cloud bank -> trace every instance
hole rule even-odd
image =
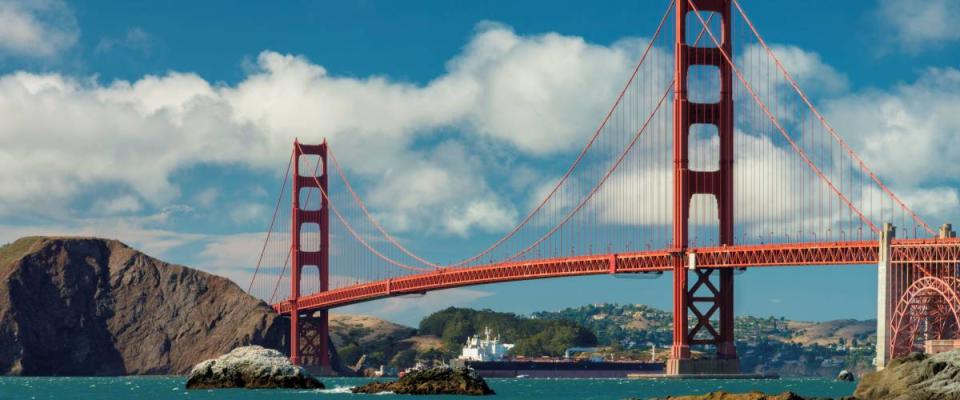
[[[487,156],[475,156],[465,149],[476,144],[537,157],[560,153],[579,146],[630,71],[639,41],[630,38],[608,46],[589,44],[580,38],[551,34],[518,37],[509,27],[484,22],[460,54],[448,62],[446,73],[423,85],[376,76],[358,78],[337,76],[303,57],[266,51],[257,58],[256,70],[236,85],[216,84],[192,73],[176,72],[129,81],[99,82],[96,78],[22,72],[0,76],[0,114],[7,116],[0,124],[0,213],[31,212],[31,208],[63,205],[89,187],[106,183],[123,187],[123,200],[104,205],[103,210],[134,211],[146,204],[160,208],[182,197],[179,186],[170,179],[174,173],[200,165],[239,165],[253,169],[273,169],[288,155],[294,136],[311,143],[327,137],[351,172],[372,183],[371,201],[398,230],[421,229],[464,235],[476,229],[495,231],[512,224],[517,211],[485,182],[483,165],[497,160]],[[426,147],[413,143],[426,137],[440,144]],[[437,214],[443,216],[439,223],[423,219]]]

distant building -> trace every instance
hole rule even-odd
[[[835,357],[831,357],[833,358],[829,358],[823,359],[823,360],[820,365],[822,367],[828,368],[833,367],[839,367],[843,365],[845,361],[841,358]]]
[[[499,361],[503,359],[508,351],[515,346],[510,344],[501,343],[499,336],[491,339],[491,330],[488,328],[484,328],[484,339],[478,335],[474,335],[468,338],[465,346],[463,346],[461,355],[457,358],[461,360],[478,361]]]

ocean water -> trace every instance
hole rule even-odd
[[[185,377],[0,377],[0,400],[53,399],[85,399],[94,400],[139,399],[148,400],[171,399],[228,399],[232,400],[253,399],[343,399],[376,396],[377,400],[396,398],[409,400],[413,397],[389,394],[369,395],[354,395],[349,392],[349,388],[369,381],[362,378],[327,378],[322,380],[328,389],[322,390],[255,390],[233,389],[207,390],[184,390]],[[834,381],[829,379],[784,378],[775,380],[663,380],[589,379],[488,379],[488,383],[498,394],[490,398],[496,400],[519,399],[610,399],[643,398],[687,394],[700,394],[716,390],[743,392],[755,390],[771,393],[790,391],[809,397],[815,396],[836,398],[851,395],[856,383]],[[465,396],[428,396],[427,399],[470,398]]]

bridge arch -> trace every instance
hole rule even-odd
[[[957,291],[960,287],[960,279],[949,277],[926,276],[913,281],[902,294],[898,300],[892,316],[891,331],[890,354],[894,357],[904,356],[916,350],[915,345],[921,330],[921,325],[925,325],[924,330],[927,335],[933,335],[932,339],[956,338],[960,324],[960,296]]]

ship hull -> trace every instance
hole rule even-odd
[[[598,362],[566,361],[463,361],[464,366],[472,368],[484,378],[513,378],[517,377],[540,378],[625,378],[629,375],[658,374],[663,374],[665,370],[663,363],[630,362]]]

